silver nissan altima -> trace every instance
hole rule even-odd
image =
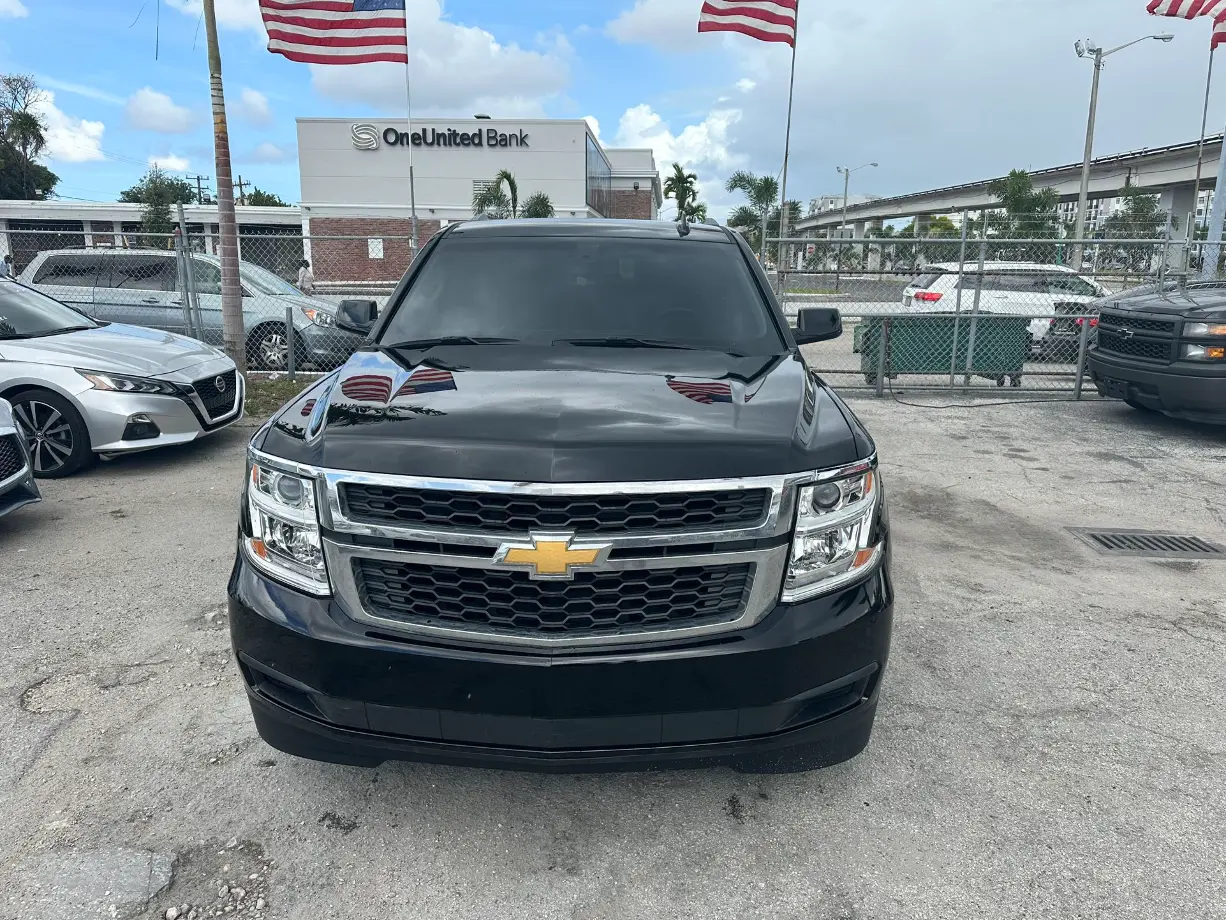
[[[26,441],[35,477],[60,478],[81,470],[94,459],[191,441],[230,425],[242,417],[246,384],[231,360],[217,348],[179,335],[135,326],[99,323],[55,300],[13,281],[0,280],[0,396],[12,404],[13,416]]]

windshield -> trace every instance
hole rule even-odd
[[[288,282],[271,272],[261,267],[244,263],[241,267],[241,277],[244,282],[261,293],[275,295],[296,295],[301,296],[301,292]]]
[[[45,295],[12,282],[0,282],[0,340],[44,336],[69,331],[96,328],[97,324],[82,314]]]
[[[670,240],[605,237],[539,237],[468,239],[454,237],[438,245],[384,330],[379,341],[385,344],[451,337],[498,338],[539,345],[561,344],[575,339],[592,346],[605,339],[637,340],[748,355],[778,354],[786,350],[767,304],[739,250],[732,244],[678,239]]]

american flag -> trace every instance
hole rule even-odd
[[[421,367],[414,370],[398,390],[396,396],[409,396],[435,392],[457,390],[453,375],[450,371],[427,367]]]
[[[721,31],[739,32],[765,42],[782,42],[795,47],[797,24],[797,0],[706,0],[702,6],[698,27],[698,32]]]
[[[669,388],[693,401],[708,405],[716,403],[732,403],[733,399],[731,385],[726,382],[696,382],[684,381],[668,377],[667,382]]]
[[[269,39],[268,50],[298,62],[324,64],[351,64],[381,61],[407,63],[407,50],[405,0],[259,0],[259,6]]]
[[[381,374],[354,375],[341,383],[341,393],[349,399],[385,403],[390,399],[392,381],[390,377]]]
[[[1213,17],[1214,27],[1210,47],[1214,49],[1219,45],[1226,42],[1226,0],[1151,0],[1147,8],[1149,13],[1154,15],[1190,19],[1206,16]]]

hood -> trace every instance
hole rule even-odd
[[[785,473],[854,463],[873,448],[850,413],[794,355],[736,358],[716,353],[636,349],[459,346],[435,348],[420,364],[380,351],[358,351],[345,366],[289,404],[266,428],[260,448],[276,456],[332,469],[443,477],[535,482],[636,481],[738,477]]]
[[[1115,312],[1134,312],[1200,319],[1226,317],[1226,291],[1220,283],[1200,285],[1190,284],[1185,287],[1172,283],[1162,288],[1151,285],[1122,292],[1098,302],[1098,308]]]
[[[6,359],[149,377],[171,373],[209,361],[215,361],[223,354],[216,349],[199,341],[171,333],[140,327],[121,324],[111,324],[100,328],[43,337],[0,342],[0,352]]]

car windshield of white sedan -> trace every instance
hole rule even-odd
[[[82,314],[42,294],[14,283],[0,281],[0,340],[40,337],[67,332],[96,328],[97,324]]]

